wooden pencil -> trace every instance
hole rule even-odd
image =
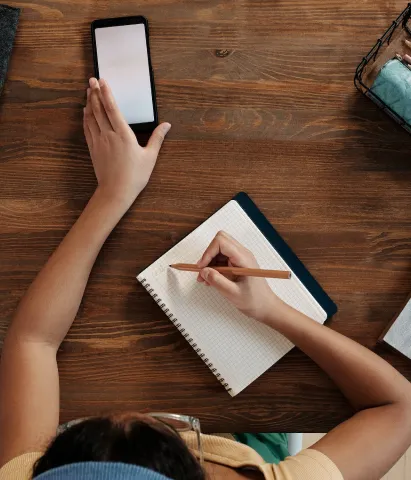
[[[238,276],[262,277],[266,278],[287,279],[291,279],[291,272],[284,270],[272,270],[252,268],[235,267],[223,266],[209,266],[222,274],[230,274]],[[194,264],[190,264],[179,263],[170,265],[171,268],[182,271],[195,272],[199,273],[202,269]]]

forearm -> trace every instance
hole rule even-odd
[[[327,373],[340,389],[355,409],[361,409],[401,402],[410,402],[411,396],[411,385],[405,378],[385,361],[366,348],[346,337],[312,320],[281,302],[274,307],[272,315],[264,321],[281,333],[305,353]]]
[[[146,147],[142,148],[117,106],[108,86],[102,79],[100,83],[93,78],[87,91],[87,104],[84,110],[83,123],[86,140],[89,148],[99,187],[83,213],[37,277],[20,303],[4,343],[0,365],[0,467],[9,460],[24,453],[43,451],[49,440],[55,436],[59,420],[59,382],[56,358],[56,352],[75,318],[94,262],[107,237],[147,183],[154,168],[161,145],[170,125],[164,122],[154,130]]]
[[[57,349],[70,327],[76,315],[92,268],[96,258],[107,237],[124,214],[127,208],[119,202],[111,202],[106,200],[101,192],[97,190],[72,228],[38,275],[23,298],[18,308],[8,333],[9,340],[16,339],[35,341],[45,343]]]
[[[410,444],[411,440],[411,388],[409,382],[387,363],[362,346],[299,313],[275,296],[267,282],[259,278],[243,277],[228,279],[212,268],[208,268],[216,257],[226,256],[229,264],[249,268],[257,268],[258,264],[252,254],[234,239],[224,232],[219,232],[207,248],[198,264],[201,269],[201,279],[218,291],[238,308],[242,313],[268,325],[281,333],[308,355],[327,373],[358,412],[345,422],[337,427],[311,447],[329,457],[337,466],[345,480],[376,480],[383,476]]]

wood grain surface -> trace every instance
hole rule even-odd
[[[172,124],[150,184],[110,237],[97,260],[77,318],[59,352],[62,420],[120,410],[160,410],[197,415],[206,431],[327,431],[352,413],[342,395],[313,362],[295,349],[234,399],[229,396],[137,281],[134,276],[196,227],[240,190],[247,191],[338,305],[339,312],[328,326],[377,351],[411,380],[411,362],[375,344],[378,337],[411,290],[411,170],[410,137],[353,88],[353,74],[358,63],[405,5],[404,1],[310,0],[155,0],[114,2],[106,0],[8,0],[9,4],[23,8],[7,82],[0,101],[0,339],[4,336],[20,297],[81,212],[97,184],[82,131],[81,120],[87,79],[93,72],[89,25],[96,18],[141,14],[149,18],[152,56],[160,118]]]

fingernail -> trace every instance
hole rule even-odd
[[[171,125],[171,124],[167,122],[166,122],[163,127],[164,133],[168,133],[169,129],[170,131]]]
[[[209,275],[209,270],[205,269],[201,271],[201,275],[204,280],[208,280],[207,279]]]
[[[105,80],[104,79],[100,79],[99,81],[99,85],[104,87],[106,84]]]
[[[95,79],[97,78],[91,77],[89,81],[90,87],[92,87],[92,88],[97,86],[98,84],[97,80]]]

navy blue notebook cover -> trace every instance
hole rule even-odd
[[[283,239],[248,195],[244,192],[239,192],[234,198],[257,227],[297,276],[311,294],[326,312],[328,319],[337,312],[337,306],[331,299]]]

